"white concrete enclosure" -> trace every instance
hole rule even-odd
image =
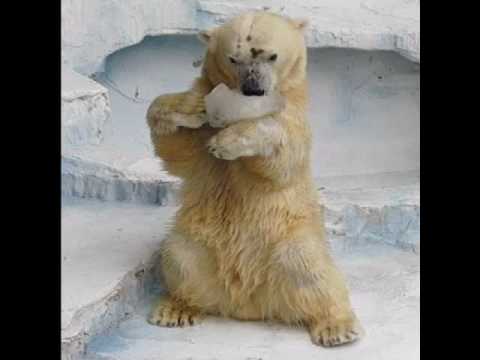
[[[374,360],[393,359],[419,359],[418,325],[420,217],[419,186],[420,65],[419,0],[228,0],[62,0],[62,262],[62,358],[99,360],[196,359],[270,359],[309,358]],[[202,58],[204,50],[194,33],[224,22],[229,17],[246,10],[263,8],[311,21],[306,35],[309,48],[308,74],[310,91],[309,119],[314,136],[312,167],[326,211],[327,230],[334,254],[346,273],[352,292],[353,305],[364,320],[369,337],[362,343],[335,352],[312,347],[305,332],[274,325],[245,324],[219,320],[207,320],[205,327],[186,331],[152,327],[143,321],[150,297],[157,289],[150,272],[152,254],[162,240],[169,219],[175,210],[179,180],[164,171],[160,160],[154,157],[145,118],[146,109],[153,98],[161,94],[186,90],[201,70],[194,65]],[[217,338],[227,342],[229,346],[220,346]]]

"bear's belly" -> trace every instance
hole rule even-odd
[[[313,196],[309,196],[304,186],[292,187],[281,191],[269,192],[265,191],[261,188],[256,189],[252,187],[248,191],[234,188],[231,184],[219,183],[200,191],[194,189],[187,191],[176,217],[176,226],[193,238],[214,247],[219,244],[237,242],[240,237],[247,243],[258,242],[274,242],[285,235],[289,229],[301,223],[315,221],[321,213],[321,207]]]
[[[275,316],[279,307],[275,299],[276,290],[269,287],[275,266],[270,262],[273,250],[277,244],[289,239],[292,229],[320,219],[321,209],[313,196],[308,196],[305,186],[297,188],[291,188],[275,192],[265,192],[252,190],[243,192],[236,191],[233,187],[220,183],[205,188],[214,190],[187,189],[182,205],[177,213],[175,225],[176,229],[190,239],[206,246],[215,258],[216,270],[214,274],[224,296],[216,305],[222,315],[245,319],[257,319]]]

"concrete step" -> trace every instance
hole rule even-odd
[[[108,360],[146,360],[155,359],[182,360],[186,359],[197,360],[213,359],[246,360],[320,359],[329,360],[419,360],[419,259],[417,255],[389,247],[375,245],[370,247],[359,248],[350,252],[335,252],[335,257],[340,267],[347,275],[353,305],[366,330],[367,335],[363,340],[348,346],[326,349],[313,345],[305,329],[288,327],[277,323],[243,322],[227,319],[208,317],[199,325],[187,328],[162,328],[148,324],[146,320],[148,307],[139,308],[135,314],[112,332],[96,338],[88,346],[87,359]]]
[[[77,147],[85,145],[98,145],[103,141],[105,128],[110,118],[110,106],[108,90],[96,82],[84,76],[77,73],[63,63],[61,75],[62,84],[61,103],[61,115],[62,153],[73,151]]]
[[[318,180],[321,202],[325,205],[326,213],[327,230],[332,241],[332,246],[340,246],[344,249],[360,246],[371,243],[384,243],[416,253],[420,253],[420,198],[419,175],[416,171],[400,173],[389,173],[360,176],[346,176],[326,178]]]
[[[174,205],[176,201],[176,193],[180,184],[179,179],[170,175],[161,169],[161,162],[153,158],[140,160],[129,169],[118,169],[107,163],[102,163],[97,160],[87,160],[73,155],[68,156],[62,156],[61,166],[62,170],[62,195],[66,196],[107,201],[122,201],[136,203],[166,205]],[[134,166],[141,169],[140,171],[134,170]]]
[[[62,198],[62,360],[72,360],[81,358],[87,343],[96,336],[117,325],[132,313],[138,302],[145,298],[146,289],[150,288],[148,276],[145,276],[145,269],[152,254],[157,248],[167,227],[167,223],[176,208],[165,206],[139,206],[128,203],[90,201],[74,198]]]

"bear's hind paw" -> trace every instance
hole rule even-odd
[[[149,316],[147,320],[150,324],[165,327],[177,327],[192,326],[198,324],[201,320],[201,316],[199,312],[192,309],[188,307],[181,307],[174,304],[167,300],[168,301],[161,301],[153,310]]]
[[[362,338],[365,334],[363,329],[357,319],[352,320],[341,321],[333,323],[328,323],[322,326],[314,326],[310,329],[310,333],[313,343],[327,347],[332,347],[354,342]]]

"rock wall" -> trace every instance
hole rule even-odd
[[[62,0],[61,18],[62,38],[62,57],[75,70],[87,75],[91,74],[102,69],[104,59],[117,50],[139,42],[147,35],[178,34],[190,34],[222,23],[228,18],[245,11],[255,9],[266,9],[293,17],[310,19],[310,26],[307,33],[307,42],[309,47],[332,47],[386,50],[393,50],[416,62],[420,62],[419,0],[298,0],[294,1],[278,0],[222,0],[98,0],[94,1]]]

